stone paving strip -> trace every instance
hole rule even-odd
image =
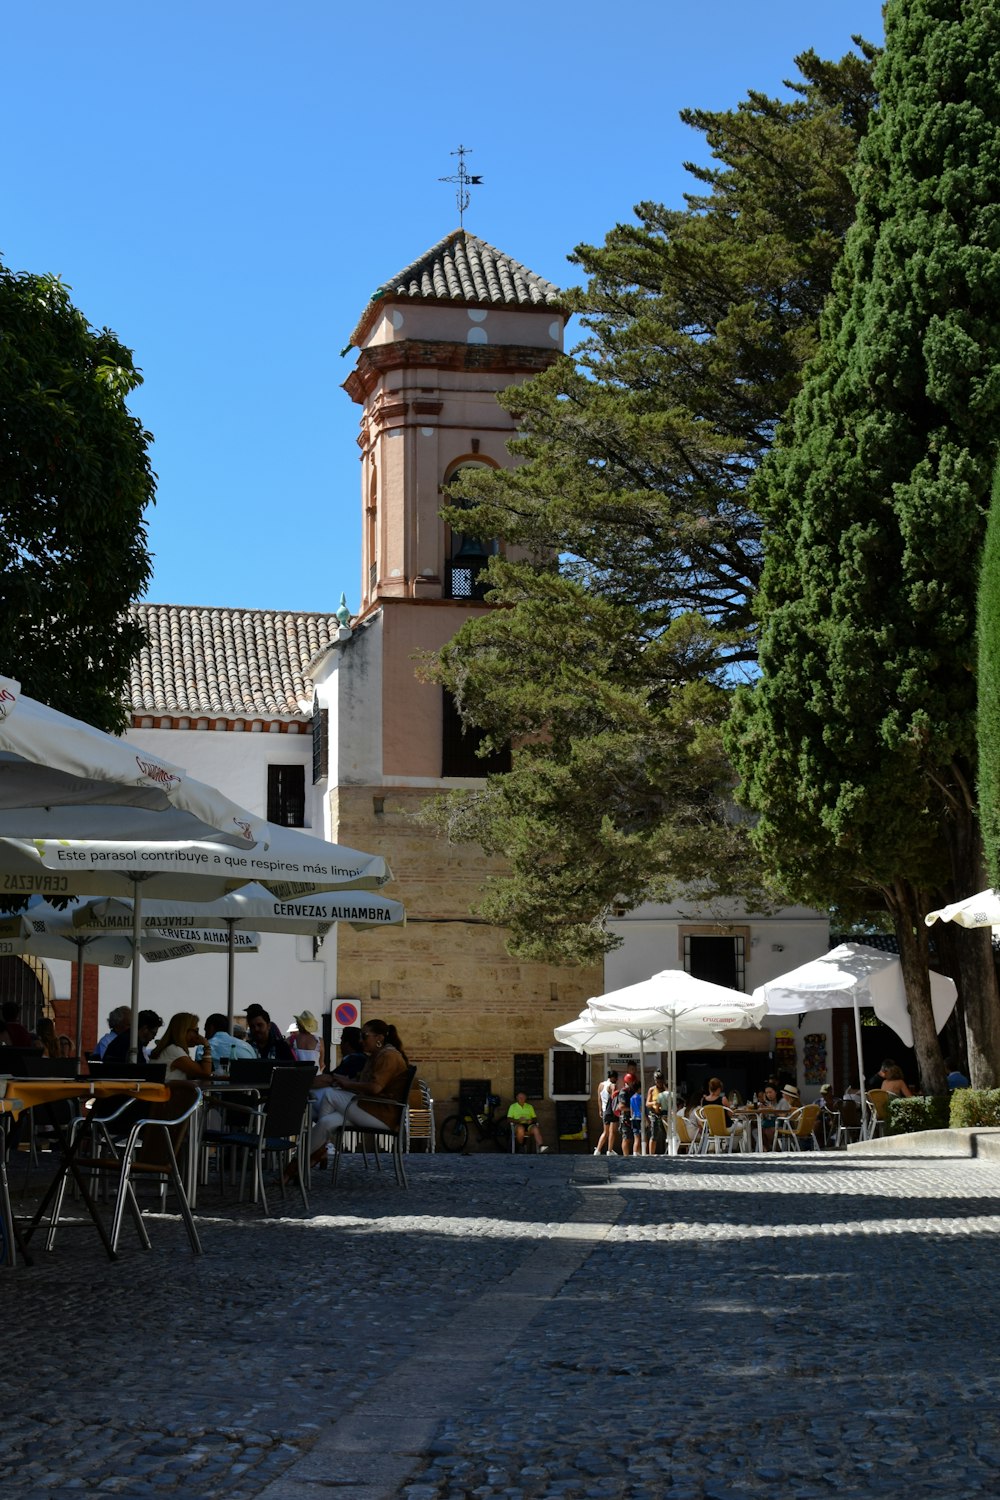
[[[994,1316],[1000,1161],[859,1157],[834,1153],[779,1160],[599,1160],[592,1157],[414,1156],[409,1194],[350,1160],[336,1190],[318,1173],[309,1218],[290,1196],[283,1217],[265,1222],[251,1206],[224,1209],[209,1196],[199,1214],[206,1256],[192,1258],[176,1216],[154,1217],[148,1255],[127,1228],[120,1261],[109,1265],[92,1230],[71,1230],[33,1266],[2,1272],[5,1354],[19,1372],[0,1442],[4,1494],[52,1499],[81,1493],[275,1500],[344,1493],[356,1500],[543,1500],[597,1496],[628,1500],[754,1500],[766,1496],[859,1500],[882,1488],[919,1496],[1000,1494],[1000,1440],[993,1411],[1000,1367]],[[26,1185],[20,1161],[13,1170],[15,1192]]]

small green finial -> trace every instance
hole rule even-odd
[[[342,591],[339,607],[335,613],[342,627],[347,628],[350,626],[351,612],[346,602],[346,593]]]

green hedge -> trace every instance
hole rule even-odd
[[[950,1124],[952,1128],[964,1128],[976,1126],[1000,1126],[1000,1089],[979,1089],[967,1088],[955,1090],[951,1097]]]
[[[922,1096],[906,1097],[890,1096],[888,1103],[888,1134],[893,1135],[948,1128],[949,1122],[949,1095],[939,1096]]]

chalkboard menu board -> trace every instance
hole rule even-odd
[[[545,1053],[531,1053],[529,1054],[515,1054],[513,1059],[514,1073],[514,1096],[523,1091],[529,1099],[540,1099],[544,1097]]]

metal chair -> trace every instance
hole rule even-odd
[[[252,1158],[254,1169],[254,1202],[259,1194],[265,1215],[270,1215],[265,1185],[264,1156],[268,1154],[278,1157],[281,1169],[279,1175],[282,1197],[286,1197],[285,1168],[290,1166],[289,1158],[294,1153],[295,1170],[294,1174],[306,1212],[310,1208],[307,1193],[310,1123],[310,1095],[314,1072],[292,1066],[278,1066],[270,1073],[270,1087],[266,1098],[257,1105],[226,1101],[226,1111],[245,1118],[246,1129],[208,1129],[202,1132],[202,1148],[216,1146],[220,1154],[227,1148],[244,1154],[240,1191],[242,1196],[247,1162]]]
[[[774,1130],[774,1150],[801,1150],[802,1142],[807,1140],[811,1142],[813,1150],[820,1150],[819,1142],[815,1133],[820,1111],[819,1104],[810,1104],[793,1111],[776,1119]]]
[[[718,1104],[705,1104],[696,1112],[696,1116],[700,1116],[704,1126],[701,1135],[700,1147],[701,1153],[706,1155],[712,1152],[729,1154],[733,1151],[734,1142],[742,1138],[742,1131],[729,1123],[725,1107]]]
[[[111,1253],[116,1253],[125,1211],[129,1211],[142,1244],[148,1251],[151,1245],[135,1190],[135,1183],[142,1180],[155,1181],[163,1197],[168,1187],[173,1187],[193,1252],[201,1255],[202,1248],[191,1211],[177,1157],[192,1118],[201,1107],[201,1092],[194,1084],[179,1083],[170,1086],[171,1098],[163,1103],[146,1106],[146,1113],[132,1124],[123,1147],[114,1141],[108,1119],[98,1120],[110,1154],[75,1158],[77,1166],[98,1174],[118,1175],[118,1187],[110,1238]],[[67,1180],[64,1174],[54,1197],[45,1247],[51,1251],[59,1224]]]
[[[864,1138],[871,1139],[885,1134],[888,1123],[888,1113],[889,1093],[881,1089],[868,1090],[866,1097],[865,1122]]]
[[[407,1135],[404,1149],[409,1153],[412,1149],[412,1142],[416,1140],[426,1141],[425,1151],[434,1153],[436,1145],[436,1136],[434,1116],[434,1102],[429,1085],[425,1080],[418,1078],[415,1082],[421,1098],[421,1106],[410,1105],[407,1116]]]
[[[379,1151],[384,1144],[391,1153],[398,1185],[408,1189],[403,1153],[408,1131],[409,1096],[417,1071],[415,1066],[410,1066],[402,1076],[399,1086],[400,1098],[394,1098],[384,1094],[368,1097],[359,1094],[354,1098],[362,1110],[370,1103],[389,1106],[400,1111],[398,1125],[385,1125],[378,1128],[356,1125],[347,1120],[333,1132],[331,1139],[335,1152],[331,1183],[336,1187],[343,1151],[344,1132],[357,1134],[361,1140],[364,1159],[367,1167],[367,1142],[371,1141],[377,1169],[381,1171]]]
[[[863,1135],[863,1127],[860,1103],[852,1099],[842,1099],[839,1104],[839,1121],[835,1141],[835,1145],[839,1148],[848,1144],[851,1139],[861,1140]]]
[[[677,1113],[674,1117],[678,1153],[684,1152],[689,1155],[695,1154],[699,1137],[701,1132],[693,1118]]]

